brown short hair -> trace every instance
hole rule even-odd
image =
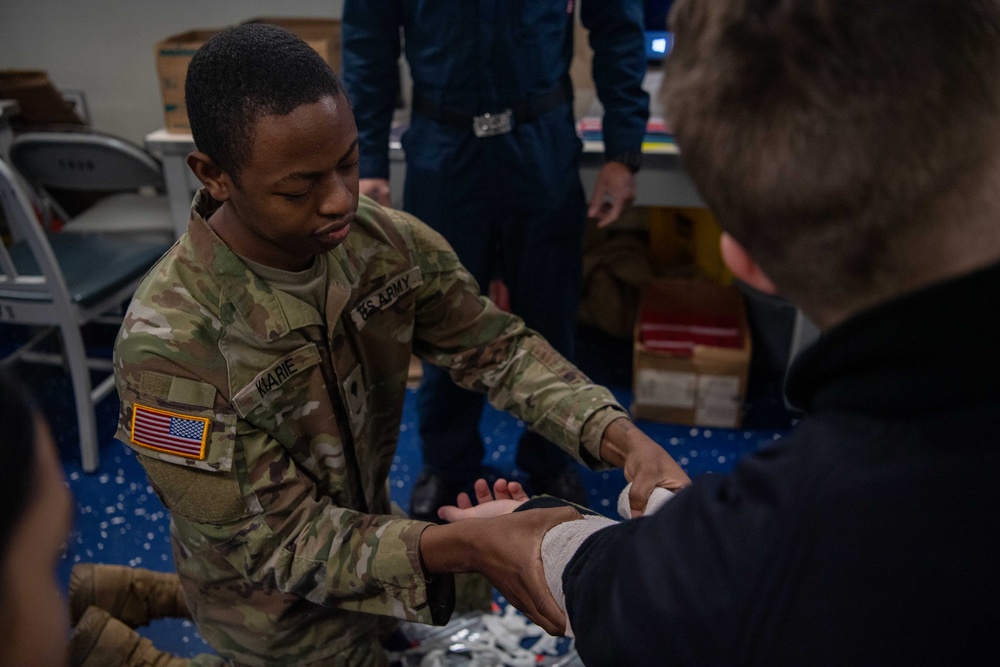
[[[685,166],[725,230],[743,244],[784,293],[799,303],[848,304],[857,293],[890,292],[900,267],[911,259],[900,255],[898,239],[935,225],[934,204],[965,174],[978,169],[995,146],[1000,115],[1000,0],[677,0],[669,19],[676,38],[664,75],[664,103],[678,138]]]

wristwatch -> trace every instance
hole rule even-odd
[[[641,152],[625,152],[612,155],[607,157],[605,161],[614,161],[624,164],[634,175],[642,166],[643,157]]]

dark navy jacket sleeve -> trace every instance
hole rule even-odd
[[[753,621],[756,596],[763,594],[760,587],[774,563],[775,542],[768,538],[784,518],[774,509],[780,493],[771,474],[757,474],[751,461],[741,476],[705,476],[670,501],[656,515],[625,522],[595,533],[579,549],[563,573],[568,617],[576,637],[576,647],[587,667],[603,665],[715,665],[742,664],[738,658],[745,648],[740,639]]]
[[[391,123],[399,89],[400,30],[402,19],[401,0],[345,0],[342,19],[343,35],[343,81],[352,105],[359,134],[361,178],[389,178],[388,142]]]
[[[606,157],[625,153],[636,153],[640,151],[648,115],[649,95],[640,87],[646,70],[644,32],[644,13],[642,0],[584,0],[581,5],[581,22],[590,32],[590,43],[594,52],[593,75],[599,98],[604,108],[603,131]]]

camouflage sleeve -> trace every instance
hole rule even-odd
[[[197,533],[190,542],[202,541],[212,549],[206,563],[219,562],[221,576],[229,565],[250,583],[263,588],[274,587],[283,592],[323,606],[426,623],[445,623],[453,603],[449,578],[437,589],[424,576],[419,556],[419,535],[430,524],[386,515],[370,514],[339,506],[336,498],[319,491],[310,476],[298,466],[285,447],[276,444],[265,432],[249,429],[242,435],[239,421],[234,478],[246,511],[221,522],[200,521],[190,526]]]
[[[409,235],[412,251],[424,277],[418,298],[413,350],[422,359],[448,369],[456,383],[466,388],[486,393],[491,404],[520,418],[531,428],[592,467],[603,467],[599,454],[601,437],[610,421],[628,415],[606,388],[594,384],[578,369],[551,347],[543,337],[525,326],[521,319],[498,309],[490,300],[480,294],[476,281],[464,268],[444,238],[411,216],[399,214]]]
[[[367,514],[343,507],[349,500],[328,489],[320,490],[311,476],[297,465],[286,444],[236,414],[228,397],[224,363],[213,339],[221,324],[186,303],[174,308],[164,303],[162,290],[154,308],[133,300],[115,348],[115,372],[122,405],[117,437],[137,451],[153,486],[174,517],[176,534],[183,548],[178,568],[196,569],[201,581],[232,581],[235,572],[246,589],[294,595],[320,605],[429,623],[446,621],[453,601],[449,578],[435,578],[443,583],[429,585],[423,573],[418,550],[420,534],[429,524],[382,515]],[[144,412],[206,425],[200,453],[172,449],[171,441],[155,442],[135,429]],[[339,442],[311,443],[316,452],[328,452],[333,467]],[[303,374],[305,382],[323,382],[318,378]],[[222,326],[228,316],[223,307]]]

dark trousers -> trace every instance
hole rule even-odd
[[[510,291],[511,310],[547,339],[562,355],[572,358],[581,287],[583,230],[585,219],[585,202],[578,169],[579,142],[573,129],[571,109],[557,110],[505,136],[478,139],[468,133],[416,117],[403,140],[408,162],[403,207],[444,235],[484,292],[492,278],[501,278]],[[424,363],[424,377],[417,398],[425,468],[457,478],[478,475],[485,450],[479,431],[484,396],[455,386],[446,371]],[[515,463],[529,475],[549,475],[560,471],[575,460],[552,443],[529,431],[520,440]]]

